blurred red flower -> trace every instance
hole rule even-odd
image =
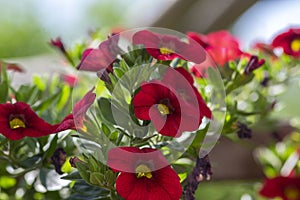
[[[26,71],[18,64],[14,63],[7,63],[3,61],[0,60],[0,70],[2,69],[2,65],[6,66],[6,69],[11,71],[16,72],[22,73]]]
[[[261,190],[260,189],[260,194],[265,197],[270,198],[280,197],[284,200],[300,200],[300,177],[283,177],[279,176],[271,179],[267,179],[264,184]]]
[[[167,161],[159,150],[148,148],[139,149],[138,147],[119,147],[111,149],[108,153],[108,158],[107,165],[112,168],[116,172],[121,172],[116,181],[116,189],[119,195],[126,200],[155,200],[159,199],[170,200],[179,200],[182,195],[182,188],[180,184],[180,179],[174,170],[169,165]]]
[[[139,44],[143,44],[149,54],[153,57],[159,60],[172,60],[175,58],[179,58],[196,63],[202,63],[205,59],[205,53],[202,47],[199,46],[196,42],[192,41],[188,43],[181,41],[178,37],[170,35],[165,35],[152,32],[145,30],[137,32],[133,35],[133,44],[137,45]]]
[[[199,93],[193,85],[193,78],[182,67],[172,71],[172,68],[169,68],[161,81],[155,80],[142,84],[140,91],[133,97],[134,112],[137,118],[143,120],[151,120],[156,130],[162,135],[174,137],[180,137],[183,131],[194,131],[198,129],[202,121],[203,115],[211,119],[211,112],[200,95]]]
[[[73,108],[73,110],[72,114],[67,115],[63,121],[60,124],[56,125],[56,132],[59,132],[64,130],[71,129],[75,130],[78,129],[82,129],[84,126],[84,121],[86,117],[86,113],[88,109],[93,103],[96,97],[96,95],[97,94],[93,93],[94,88],[91,89],[91,90],[87,92],[83,98],[79,101],[77,102]]]
[[[263,64],[264,66],[265,60],[263,59],[259,59],[258,56],[252,55],[248,54],[250,55],[244,54],[245,55],[243,56],[248,58],[248,62],[246,66],[245,65],[244,73],[246,74],[250,74],[255,70],[262,66]]]
[[[294,57],[299,57],[300,55],[300,29],[289,29],[288,31],[280,34],[276,36],[272,42],[272,46],[275,48],[277,47],[281,47],[283,50],[285,54],[290,55]]]
[[[70,86],[70,87],[74,87],[77,81],[77,77],[73,75],[68,74],[65,74],[61,75],[61,77],[62,81]]]
[[[66,53],[66,50],[61,38],[59,37],[55,38],[57,39],[51,39],[50,41],[50,45],[52,45],[52,46],[57,48],[58,49],[63,53]]]
[[[272,57],[272,59],[278,58],[277,57],[275,53],[274,53],[272,45],[261,42],[256,42],[253,46],[253,48],[258,50]]]
[[[95,72],[105,69],[110,72],[112,71],[112,63],[117,59],[117,55],[121,53],[121,49],[118,46],[119,36],[120,35],[116,34],[104,41],[100,43],[100,44],[97,49],[89,48],[87,49],[83,52],[80,64],[77,67],[78,70],[90,71]]]
[[[215,32],[212,32],[206,35],[195,33],[197,32],[188,32],[187,35],[189,38],[197,42],[209,53],[212,58],[218,65],[222,66],[229,61],[232,61],[239,58],[242,54],[243,53],[240,49],[238,40],[227,31],[223,30]]]
[[[56,127],[46,122],[41,118],[33,111],[29,105],[23,102],[17,102],[13,104],[10,103],[0,104],[0,132],[6,137],[11,140],[18,140],[23,138],[27,136],[30,137],[39,137],[48,135],[52,133],[55,133]]]

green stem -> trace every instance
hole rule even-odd
[[[115,190],[110,190],[110,194],[111,200],[118,200],[118,198],[116,194]]]

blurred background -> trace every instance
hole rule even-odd
[[[62,37],[67,44],[73,44],[78,40],[83,39],[91,30],[119,27],[130,28],[148,26],[155,26],[173,29],[181,32],[194,31],[205,33],[212,31],[223,29],[228,29],[241,40],[243,46],[247,49],[253,41],[258,40],[269,41],[272,36],[287,27],[296,26],[300,19],[298,12],[300,8],[300,2],[296,0],[265,0],[261,1],[249,0],[240,1],[238,0],[190,0],[186,1],[182,0],[72,0],[46,0],[42,1],[34,0],[0,0],[0,58],[22,57],[46,53],[50,52],[48,45],[50,38]]]
[[[32,73],[50,73],[62,70],[62,64],[59,54],[48,44],[51,38],[61,37],[67,46],[72,46],[77,42],[85,39],[90,31],[105,29],[109,30],[121,27],[125,29],[129,28],[155,26],[172,29],[184,33],[188,31],[195,31],[203,34],[222,29],[227,29],[239,39],[244,50],[249,49],[254,42],[259,41],[268,43],[275,35],[289,27],[300,26],[300,0],[265,0],[261,1],[251,0],[134,0],[15,0],[0,0],[0,59],[16,62],[22,65],[26,69],[26,74],[16,74],[17,85],[30,82]],[[236,199],[249,200],[249,196],[258,186],[255,182],[263,177],[262,171],[253,157],[253,149],[257,146],[233,142],[227,139],[223,139],[220,144],[215,147],[211,154],[214,174],[213,178],[218,184],[211,182],[202,184],[202,188],[198,195],[205,199],[230,199]],[[210,198],[212,194],[218,195],[214,198]],[[263,144],[263,140],[256,138]],[[216,194],[217,189],[220,193]],[[226,155],[223,154],[226,149]]]

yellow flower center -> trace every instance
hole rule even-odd
[[[292,200],[298,200],[300,197],[300,192],[298,188],[294,187],[287,187],[284,191],[284,193],[287,198],[287,199]]]
[[[157,108],[161,115],[166,115],[170,114],[170,110],[169,110],[168,106],[167,106],[164,104],[158,104]]]
[[[153,178],[152,177],[152,174],[150,169],[147,165],[141,164],[137,166],[135,170],[137,178],[140,178],[145,177],[149,179]]]
[[[17,118],[12,118],[14,119],[10,120],[9,124],[11,129],[26,128],[26,126],[24,122],[24,121],[19,118],[15,117]]]
[[[166,47],[162,47],[161,49],[160,47],[160,53],[166,55],[174,52],[170,49]]]
[[[300,51],[300,39],[296,39],[292,41],[291,44],[291,49],[295,52],[296,52]]]

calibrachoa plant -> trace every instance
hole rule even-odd
[[[257,156],[262,165],[267,178],[258,194],[270,198],[278,197],[287,200],[300,200],[299,169],[299,147],[297,117],[293,117],[293,134],[282,139],[278,131],[279,126],[272,114],[280,100],[280,93],[275,91],[274,87],[284,87],[298,75],[300,33],[298,29],[292,29],[275,37],[271,44],[257,43],[251,51],[243,51],[237,39],[227,31],[223,30],[206,34],[192,32],[182,34],[165,29],[149,28],[110,33],[105,40],[102,34],[96,32],[91,34],[91,38],[72,48],[67,48],[61,38],[49,41],[51,45],[63,54],[77,75],[65,74],[49,79],[35,76],[31,85],[23,85],[18,88],[12,86],[12,73],[22,73],[22,67],[16,64],[1,61],[0,66],[0,127],[1,199],[15,198],[20,199],[123,199],[127,200],[186,199],[195,199],[195,192],[202,181],[212,179],[213,167],[210,162],[209,153],[220,137],[227,137],[233,140],[251,139],[261,127],[268,126],[264,131],[272,133],[273,143],[268,147],[257,150]],[[272,160],[267,159],[266,152],[273,152],[283,164],[272,166]],[[279,154],[274,146],[285,145],[289,152]],[[283,53],[277,54],[275,48],[281,48]]]

